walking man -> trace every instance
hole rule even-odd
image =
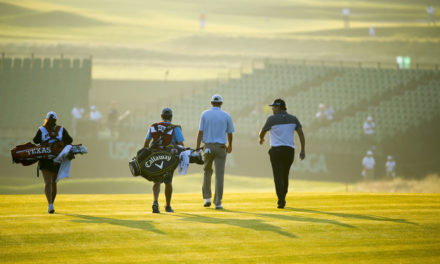
[[[232,120],[229,114],[221,110],[223,100],[221,96],[217,94],[212,97],[211,102],[212,108],[203,112],[201,116],[196,148],[200,147],[202,140],[204,143],[204,177],[202,189],[203,197],[205,199],[204,206],[206,207],[210,207],[212,194],[211,189],[211,178],[213,173],[212,164],[215,163],[215,190],[214,203],[216,209],[223,209],[222,202],[224,179],[224,172],[227,153],[232,153],[232,144],[234,128]]]
[[[161,116],[162,122],[152,124],[149,129],[146,138],[144,145],[145,149],[150,147],[157,150],[161,150],[167,146],[172,145],[179,145],[183,146],[184,138],[180,126],[171,124],[173,114],[171,108],[163,108]],[[173,189],[172,185],[173,175],[174,171],[170,171],[164,175],[165,191],[166,204],[165,209],[166,212],[173,213],[174,211],[171,206],[171,201]],[[154,213],[160,213],[158,199],[160,191],[160,186],[162,182],[154,182],[152,189],[154,201],[153,200],[152,211]]]
[[[265,135],[267,131],[270,131],[270,147],[269,154],[272,167],[276,191],[278,198],[278,208],[283,209],[286,204],[286,195],[288,191],[289,179],[289,171],[294,159],[295,152],[294,137],[294,131],[296,131],[299,137],[301,145],[301,151],[299,156],[302,161],[305,157],[305,139],[301,124],[295,116],[288,114],[285,102],[281,99],[276,99],[270,106],[272,107],[273,115],[268,118],[259,135],[259,143],[263,144]]]

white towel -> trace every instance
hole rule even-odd
[[[57,163],[61,163],[65,158],[66,160],[66,158],[70,151],[72,147],[72,145],[66,145],[63,149],[53,161]]]
[[[71,162],[69,158],[67,157],[72,147],[72,145],[68,145],[64,147],[64,148],[59,154],[53,161],[57,163],[60,163],[60,169],[59,169],[56,181],[57,182],[62,179],[70,176],[70,168]]]
[[[187,170],[189,165],[190,159],[191,150],[187,150],[182,152],[181,152],[179,156],[179,160],[178,171],[181,175],[186,175]]]
[[[62,179],[70,176],[70,172],[71,160],[67,159],[63,161],[60,166],[60,169],[59,169],[56,181],[57,182]]]

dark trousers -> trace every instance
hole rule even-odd
[[[275,185],[276,191],[278,198],[278,205],[284,206],[286,202],[285,198],[288,191],[289,179],[289,171],[292,164],[294,160],[295,149],[290,147],[284,146],[278,147],[272,147],[269,151],[270,159],[272,167]]]

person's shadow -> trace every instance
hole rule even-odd
[[[87,215],[69,214],[64,215],[73,217],[80,218],[80,220],[71,220],[72,222],[81,223],[92,223],[107,224],[121,226],[129,228],[138,229],[153,232],[159,234],[167,234],[162,231],[157,229],[154,225],[152,221],[140,220],[129,220],[119,219],[104,217],[91,216]]]
[[[377,221],[383,221],[407,224],[417,225],[417,223],[411,222],[405,219],[393,218],[384,217],[380,216],[374,216],[359,214],[344,213],[332,212],[328,212],[316,210],[300,208],[294,208],[286,207],[285,210],[297,212],[313,213],[318,214],[322,214],[340,217],[345,218],[360,219],[364,220]]]
[[[263,213],[259,213],[245,212],[228,210],[224,210],[224,211],[234,213],[246,214],[253,215],[261,217],[278,219],[283,220],[289,221],[306,222],[311,223],[330,224],[348,228],[356,228],[355,226],[337,221],[336,220],[317,218],[300,216],[290,215],[279,214]]]
[[[273,225],[267,223],[260,219],[250,219],[228,218],[219,218],[211,217],[195,214],[181,213],[177,216],[182,217],[183,215],[182,221],[186,221],[202,223],[215,224],[222,224],[234,226],[242,228],[251,229],[257,231],[267,231],[272,232],[291,238],[298,238],[295,235],[285,231],[280,227]],[[231,212],[237,213],[234,211],[226,211]]]
[[[276,233],[283,236],[291,238],[298,238],[297,236],[288,232],[277,226],[267,223],[262,219],[223,218],[208,217],[203,215],[186,213],[178,213],[173,215],[180,218],[179,220],[192,222],[212,224],[223,224],[259,231],[266,231]],[[75,214],[64,214],[67,216],[78,218],[70,221],[78,223],[90,223],[109,224],[147,231],[153,232],[159,234],[167,234],[155,227],[153,221],[141,220],[128,220]],[[305,222],[323,224],[330,224],[348,228],[356,228],[356,226],[340,222],[336,220],[283,214],[261,213],[257,213],[227,210],[226,209],[222,212],[249,215],[266,218],[272,218],[291,221]],[[377,216],[373,216],[358,214],[330,212],[308,209],[287,207],[283,210],[296,212],[320,214],[335,216],[345,218],[360,219],[372,221],[384,221],[405,224],[417,225],[418,224],[404,219],[392,218]]]

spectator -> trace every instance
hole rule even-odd
[[[362,175],[365,180],[370,180],[374,179],[374,174],[375,160],[373,156],[373,154],[371,150],[367,150],[367,155],[363,158],[362,163],[363,166]]]
[[[317,113],[316,112],[315,117],[319,119],[323,119],[325,114],[325,110],[326,106],[322,103],[319,104],[319,109]]]
[[[72,133],[73,137],[75,137],[77,133],[77,128],[79,123],[81,123],[81,121],[83,118],[84,112],[84,108],[77,106],[75,106],[72,110],[72,130],[73,130]]]
[[[375,27],[373,24],[371,27],[370,25],[369,32],[369,36],[371,37],[375,37],[376,35]]]
[[[169,69],[166,69],[164,73],[164,81],[167,82],[170,72]]]
[[[364,123],[363,127],[366,140],[368,147],[372,147],[374,150],[375,146],[375,124],[373,120],[372,116],[368,116]]]
[[[325,111],[324,114],[326,118],[327,121],[332,121],[334,117],[334,111],[332,107],[331,106],[327,106]]]
[[[349,8],[343,8],[342,11],[342,13],[344,21],[344,28],[348,29],[350,27],[349,23],[349,19],[350,15],[351,12]]]
[[[203,32],[206,26],[206,15],[204,11],[201,11],[200,16],[200,28]]]
[[[435,27],[436,25],[435,10],[433,6],[430,6],[426,8],[426,11],[428,15],[428,25],[430,25],[432,23]]]
[[[315,115],[315,117],[321,120],[332,121],[334,117],[334,111],[332,107],[330,106],[326,106],[325,104],[321,103],[320,102],[318,111]]]
[[[100,122],[101,118],[102,120],[102,115],[99,111],[95,105],[92,105],[90,108],[90,112],[89,117],[91,121],[96,122]]]
[[[396,176],[395,169],[396,163],[393,158],[392,156],[388,155],[387,160],[385,164],[386,170],[386,178],[389,179],[394,179]]]

